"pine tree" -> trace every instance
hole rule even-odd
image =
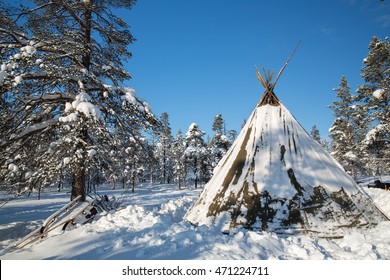
[[[228,133],[228,138],[231,143],[233,143],[237,137],[238,134],[236,130],[229,130]]]
[[[310,136],[322,146],[325,150],[329,150],[329,142],[328,144],[327,140],[321,138],[319,129],[318,129],[316,125],[313,125],[312,130],[310,132]]]
[[[187,133],[184,140],[184,145],[185,149],[184,154],[184,158],[187,171],[187,179],[193,180],[196,188],[197,188],[198,184],[203,178],[203,177],[207,177],[208,174],[204,174],[208,167],[206,142],[202,139],[206,132],[201,131],[196,123],[191,124]]]
[[[328,106],[331,108],[336,119],[329,131],[332,139],[332,155],[345,169],[348,173],[355,177],[357,176],[358,157],[358,152],[356,148],[356,141],[354,133],[355,129],[355,124],[354,113],[355,109],[354,102],[354,96],[351,95],[350,91],[350,87],[345,76],[342,75],[339,87],[334,89],[338,100],[334,101],[332,105]]]
[[[212,130],[216,132],[215,133],[209,144],[210,155],[210,159],[211,167],[214,168],[226,153],[230,146],[230,142],[226,135],[223,132],[224,122],[222,116],[223,115],[218,114],[220,115],[215,116],[214,121],[212,125]]]
[[[312,129],[310,133],[310,134],[313,139],[314,140],[321,144],[321,141],[320,132],[316,125],[313,125]]]
[[[161,126],[161,135],[159,136],[157,146],[156,144],[155,156],[159,163],[160,176],[159,176],[164,184],[167,183],[169,184],[171,182],[173,175],[173,171],[172,148],[171,148],[173,140],[169,121],[169,117],[168,113],[164,112],[161,116],[160,120]]]
[[[390,109],[389,105],[390,99],[390,43],[387,38],[384,41],[374,36],[369,45],[369,51],[368,55],[364,60],[364,66],[362,69],[362,76],[365,80],[365,84],[358,87],[357,94],[357,98],[362,109],[360,111],[365,113],[364,118],[370,125],[370,129],[367,133],[363,142],[362,149],[369,163],[368,167],[372,173],[379,175],[388,171],[390,167]]]
[[[248,120],[244,119],[241,125],[241,129],[244,127],[247,122],[247,121]]]
[[[173,165],[173,172],[175,177],[175,181],[176,181],[178,185],[178,189],[181,189],[182,184],[185,179],[186,176],[185,159],[184,153],[185,151],[182,133],[180,129],[179,129],[175,138],[172,145]]]
[[[223,134],[224,122],[221,114],[219,114],[215,116],[214,119],[212,126],[212,130],[218,134]]]
[[[68,173],[72,181],[72,199],[79,195],[85,199],[87,177],[93,165],[107,170],[113,160],[113,127],[117,127],[130,136],[139,137],[132,134],[130,123],[138,122],[144,129],[157,123],[147,104],[136,96],[133,89],[120,85],[131,76],[124,70],[123,62],[132,56],[127,47],[134,40],[128,29],[128,25],[120,18],[114,15],[111,8],[131,8],[135,1],[129,0],[117,1],[91,0],[53,1],[37,0],[31,1],[34,8],[21,8],[0,22],[5,25],[0,28],[0,43],[2,62],[0,75],[1,113],[2,120],[0,149],[3,151],[0,156],[1,179],[11,192],[25,188],[31,188],[37,185],[45,186],[57,181],[61,174]],[[12,13],[2,12],[8,15]]]
[[[114,149],[111,151],[112,155],[111,171],[109,177],[114,184],[119,180],[124,188],[131,186],[132,192],[134,192],[136,182],[143,180],[144,168],[150,158],[149,154],[150,152],[147,146],[147,141],[142,135],[142,127],[139,126],[138,122],[130,124],[132,128],[131,131],[131,135],[120,129],[115,129],[113,143]]]

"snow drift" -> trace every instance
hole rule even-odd
[[[122,209],[98,214],[97,218],[90,223],[67,228],[20,249],[14,249],[13,244],[38,226],[52,213],[69,201],[69,196],[66,192],[58,193],[56,189],[46,189],[42,196],[42,200],[37,200],[37,193],[32,193],[31,197],[22,197],[10,202],[0,210],[0,260],[118,260],[196,260],[226,260],[230,259],[247,260],[390,260],[390,222],[382,222],[370,229],[355,229],[340,239],[313,238],[307,235],[285,235],[272,232],[256,232],[245,229],[239,229],[233,234],[221,234],[220,230],[213,226],[204,226],[193,227],[182,218],[199,194],[200,189],[186,188],[177,190],[175,185],[139,185],[135,194],[128,190],[112,190],[112,186],[102,186],[100,192],[116,197],[123,202]],[[390,191],[362,187],[388,215],[390,212]],[[0,198],[4,197],[0,192]]]

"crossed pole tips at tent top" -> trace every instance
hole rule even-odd
[[[263,106],[267,104],[274,106],[278,106],[279,104],[279,100],[276,96],[273,90],[281,75],[284,70],[296,51],[302,42],[300,40],[299,42],[287,60],[284,65],[280,70],[274,82],[273,79],[275,72],[270,70],[266,71],[263,67],[263,73],[262,75],[257,66],[255,66],[256,68],[257,73],[257,77],[259,81],[265,89],[265,91],[258,105],[259,106]]]

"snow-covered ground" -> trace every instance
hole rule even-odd
[[[12,244],[36,228],[53,212],[65,204],[69,199],[69,193],[45,192],[41,200],[36,200],[36,194],[11,201],[0,209],[0,259],[4,260],[25,259],[83,259],[96,260],[105,259],[128,260],[147,260],[156,259],[163,260],[176,259],[180,260],[195,259],[239,259],[243,260],[256,259],[278,260],[276,259],[353,260],[361,259],[368,260],[384,259],[390,261],[390,222],[382,222],[373,228],[364,230],[355,230],[340,239],[317,239],[304,235],[283,236],[272,233],[240,230],[230,235],[222,234],[214,228],[205,226],[194,227],[182,219],[185,213],[199,195],[201,189],[188,189],[178,190],[172,185],[145,185],[137,187],[135,194],[124,190],[101,190],[102,194],[106,193],[123,201],[123,208],[114,212],[99,214],[93,222],[54,234],[22,249],[12,249]],[[390,217],[390,191],[363,188],[379,206]]]

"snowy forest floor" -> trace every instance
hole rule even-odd
[[[362,259],[366,260],[379,259],[390,260],[390,222],[383,222],[370,229],[357,229],[339,239],[317,239],[304,235],[283,236],[273,233],[239,230],[236,234],[226,235],[206,226],[194,227],[182,219],[186,212],[198,196],[201,189],[186,188],[179,191],[174,185],[158,185],[145,184],[137,186],[135,193],[121,189],[112,190],[108,187],[99,189],[98,193],[114,196],[122,202],[122,208],[116,211],[98,214],[92,222],[84,225],[78,225],[66,231],[53,234],[21,249],[12,249],[12,244],[40,226],[48,216],[69,201],[69,193],[46,190],[43,194],[41,200],[37,200],[37,194],[33,193],[30,197],[21,197],[8,203],[0,209],[0,260],[28,259],[81,259],[98,260],[105,259],[124,260],[155,259],[162,260],[177,259],[181,260],[194,259],[278,259],[353,260]],[[368,188],[364,186],[362,188],[386,214],[390,217],[390,191]]]

